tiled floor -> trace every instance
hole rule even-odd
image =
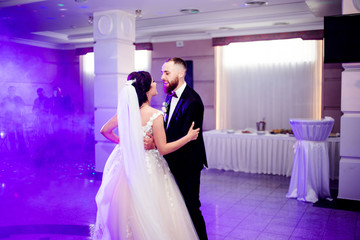
[[[295,240],[306,239],[360,239],[360,213],[351,211],[337,210],[326,208],[314,207],[312,203],[307,203],[285,198],[290,179],[282,176],[265,175],[229,172],[214,170],[203,171],[202,180],[201,196],[203,204],[203,210],[207,223],[209,239],[220,239],[233,240],[242,239],[246,240],[257,239],[272,239],[276,240],[289,239]]]
[[[93,154],[91,149],[82,149],[75,146],[68,146],[67,151],[60,151],[52,153],[41,154],[41,159],[34,153],[22,155],[10,155],[0,151],[0,239],[23,240],[77,240],[90,239],[90,232],[95,220],[96,208],[94,198],[101,181],[97,174],[93,174]],[[202,173],[201,191],[202,209],[207,225],[209,240],[270,239],[278,240],[287,239],[297,240],[304,239],[329,239],[349,240],[360,239],[360,213],[356,211],[339,210],[316,207],[312,204],[285,198],[290,178],[279,176],[241,173],[209,169]]]

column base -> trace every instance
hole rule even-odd
[[[346,158],[341,158],[340,162],[339,177],[339,188],[338,199],[343,199],[360,201],[360,186],[359,182],[360,170],[360,159]]]
[[[95,160],[96,158],[95,165],[95,171],[98,172],[103,172],[106,162],[111,153],[115,147],[115,144],[110,142],[97,142],[95,145]]]

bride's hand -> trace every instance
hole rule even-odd
[[[194,124],[194,122],[192,122],[192,123],[189,130],[187,135],[189,136],[190,140],[190,141],[195,140],[197,139],[199,134],[200,128],[194,129],[193,130]]]

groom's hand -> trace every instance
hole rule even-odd
[[[144,137],[144,149],[146,150],[150,150],[155,148],[155,145],[154,140],[152,135],[148,134],[147,133],[147,137]]]

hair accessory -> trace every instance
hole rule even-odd
[[[126,83],[126,85],[132,85],[135,81],[136,83],[136,79],[132,79],[134,80],[128,80]]]

